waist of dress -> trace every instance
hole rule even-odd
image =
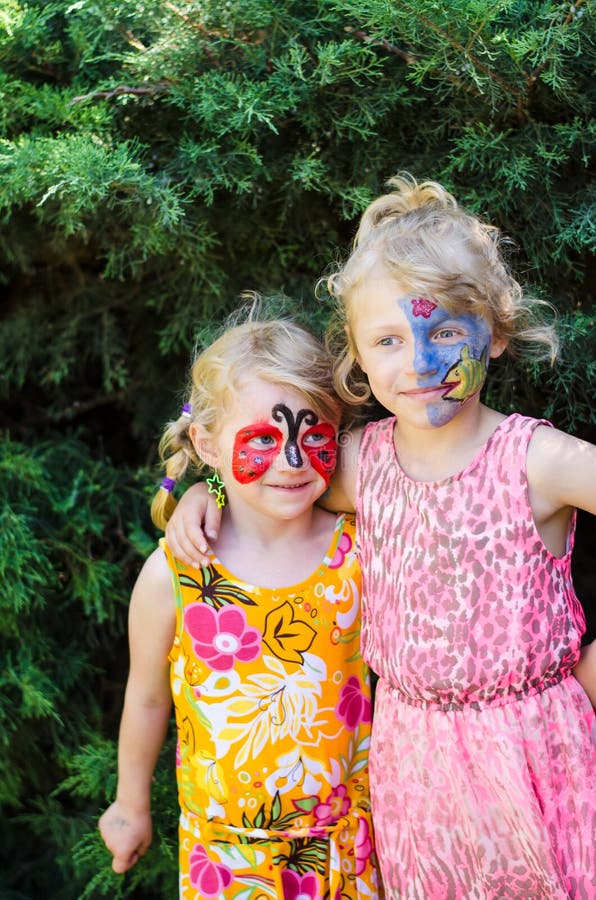
[[[350,811],[333,822],[325,825],[311,825],[290,828],[286,830],[243,827],[204,819],[185,809],[181,810],[181,820],[186,828],[199,831],[197,835],[203,842],[237,843],[282,842],[304,838],[331,838],[341,835],[345,839],[349,836],[354,837],[358,831],[362,821],[366,822],[369,835],[372,831],[372,822],[370,810],[354,806]]]
[[[385,679],[381,679],[385,688],[390,691],[392,698],[413,707],[443,712],[470,710],[481,710],[487,708],[509,704],[543,692],[554,685],[558,684],[572,673],[572,669],[561,669],[552,675],[539,679],[531,679],[521,689],[511,686],[496,690],[488,696],[477,698],[459,698],[450,700],[432,699],[414,697],[405,693],[389,681]]]

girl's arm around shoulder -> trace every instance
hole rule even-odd
[[[167,544],[174,557],[192,567],[197,568],[208,565],[210,556],[207,537],[214,541],[217,537],[221,523],[222,510],[217,505],[214,495],[209,493],[206,482],[202,481],[189,486],[178,502],[166,526],[165,532]]]
[[[353,512],[355,509],[358,459],[363,430],[363,427],[357,427],[340,433],[338,441],[339,449],[337,466],[327,491],[316,503],[331,512]]]
[[[528,450],[527,469],[532,505],[539,518],[546,519],[566,507],[574,507],[596,514],[596,446],[558,430],[545,426],[537,426],[534,432]]]
[[[120,728],[118,752],[118,784],[116,800],[99,819],[99,827],[103,840],[113,856],[112,866],[116,872],[123,873],[133,866],[146,851],[152,839],[150,796],[153,771],[167,732],[171,708],[168,655],[173,641],[175,629],[175,601],[169,568],[162,550],[156,550],[145,563],[133,590],[129,612],[130,667]]]

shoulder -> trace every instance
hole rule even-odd
[[[583,444],[587,449],[591,446],[575,437],[541,422],[538,420],[532,432],[528,447],[528,466],[536,477],[547,477],[556,475],[561,465],[571,462],[581,450]]]
[[[147,558],[142,567],[137,580],[137,585],[140,581],[143,583],[152,583],[164,586],[171,583],[171,572],[164,549],[160,544]]]
[[[145,561],[134,586],[131,599],[131,615],[137,612],[156,615],[160,618],[165,617],[174,613],[174,590],[172,580],[172,574],[163,549],[158,546]]]
[[[394,415],[369,423],[361,429],[358,451],[360,455],[364,455],[370,450],[375,448],[385,443],[393,445],[393,439],[396,419]]]
[[[130,665],[129,684],[135,684],[135,692],[152,703],[157,695],[164,703],[169,695],[167,672],[169,666],[168,657],[175,636],[176,614],[174,592],[169,568],[163,550],[157,549],[148,557],[143,566],[133,589],[129,611],[128,629],[130,652]]]
[[[528,447],[527,464],[527,473],[529,486],[534,492],[549,499],[555,509],[568,505],[596,512],[596,446],[545,424],[538,423],[535,427]]]

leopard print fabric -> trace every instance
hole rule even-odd
[[[401,469],[394,449],[394,418],[369,425],[363,435],[359,461],[357,505],[359,550],[364,578],[362,646],[365,659],[379,675],[370,762],[373,815],[387,896],[409,900],[479,900],[486,898],[596,899],[596,815],[594,712],[580,685],[570,675],[577,659],[586,620],[573,588],[570,569],[575,517],[570,528],[567,552],[559,559],[549,552],[538,535],[528,498],[526,451],[536,425],[547,424],[514,414],[501,422],[479,455],[457,476],[438,482],[414,482]]]

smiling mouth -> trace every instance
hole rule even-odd
[[[442,384],[420,388],[402,392],[406,397],[419,398],[424,399],[425,396],[432,396],[439,394],[443,397],[457,387],[460,382],[447,384]]]
[[[311,483],[309,482],[303,482],[296,484],[289,484],[285,485],[281,484],[275,484],[269,485],[270,487],[281,490],[288,491],[298,490],[307,486]]]

